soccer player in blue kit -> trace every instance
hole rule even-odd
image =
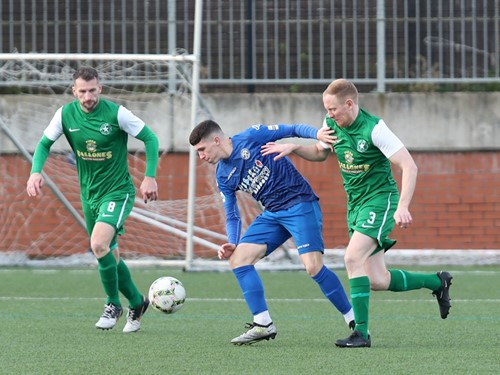
[[[343,316],[350,328],[354,328],[354,316],[351,304],[337,275],[326,267],[323,262],[324,244],[322,234],[322,215],[317,196],[306,179],[301,175],[287,157],[274,162],[273,156],[262,156],[261,147],[270,142],[285,138],[296,137],[317,139],[326,142],[334,142],[329,129],[318,129],[305,125],[255,125],[231,137],[226,136],[219,125],[214,120],[207,120],[200,123],[192,130],[189,140],[201,159],[216,166],[216,181],[222,197],[226,216],[226,227],[228,242],[221,245],[217,255],[221,259],[228,259],[231,268],[239,284],[248,307],[253,316],[253,322],[246,325],[248,331],[230,341],[236,345],[249,345],[262,340],[274,339],[277,331],[268,310],[262,281],[255,268],[255,264],[264,257],[270,254],[292,236],[307,272],[318,285],[325,296]],[[247,192],[264,206],[264,210],[251,224],[242,237],[241,228],[241,220],[235,191]]]

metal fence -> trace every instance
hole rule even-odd
[[[203,0],[202,74],[200,82],[206,90],[241,89],[247,91],[284,89],[301,91],[315,85],[323,87],[334,78],[344,77],[383,93],[398,85],[437,84],[500,84],[500,0],[231,0]],[[0,5],[0,52],[107,53],[161,54],[192,50],[195,0],[1,0]]]

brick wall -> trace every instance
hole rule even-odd
[[[500,152],[412,152],[419,169],[417,187],[410,210],[415,223],[408,229],[395,229],[391,237],[398,240],[397,249],[500,249]],[[87,246],[86,234],[46,187],[43,199],[28,199],[24,190],[29,169],[27,162],[20,157],[2,155],[0,159],[0,251],[10,251],[14,243],[33,256],[77,253]],[[345,221],[346,211],[346,201],[336,160],[333,156],[323,163],[308,162],[293,156],[293,162],[309,181],[319,196],[324,216],[324,236],[326,248],[342,248],[346,246],[348,239]],[[162,200],[187,199],[188,174],[188,153],[177,153],[163,157],[160,166],[159,186]],[[130,218],[126,224],[127,231],[120,241],[121,248],[126,248],[130,240],[142,236],[149,237],[147,227]],[[197,195],[213,194],[213,180],[210,173],[200,172],[197,179]],[[224,227],[205,218],[203,222],[197,222],[197,225],[222,232]],[[67,184],[67,171],[59,168],[49,174],[57,181],[60,177]],[[71,200],[78,200],[78,187],[73,182],[69,193]],[[153,246],[164,247],[168,238],[159,236]],[[218,203],[218,195],[214,195],[214,211]],[[395,171],[396,180],[400,183],[400,173]],[[135,251],[147,252],[147,247]]]
[[[391,237],[398,240],[397,248],[402,249],[500,249],[500,152],[459,152],[441,153],[411,152],[419,168],[417,186],[410,209],[415,223],[410,228],[394,230]],[[311,183],[320,197],[324,216],[324,234],[327,247],[345,246],[348,241],[345,222],[345,197],[335,157],[331,157],[324,163],[315,163],[294,159],[296,166],[301,170]],[[400,187],[400,172],[394,171],[397,182]]]

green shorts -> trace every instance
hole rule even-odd
[[[116,234],[110,245],[110,249],[112,250],[117,247],[117,235],[120,235],[124,233],[123,225],[125,220],[130,214],[134,206],[135,194],[123,192],[116,192],[106,195],[104,198],[97,202],[90,203],[88,202],[82,202],[82,208],[86,223],[88,235],[91,236],[95,223],[100,222],[106,223],[114,227]]]
[[[383,249],[385,251],[389,250],[397,241],[388,238],[395,225],[395,221],[393,216],[396,210],[399,199],[399,195],[391,192],[384,192],[378,194],[352,210],[347,211],[347,219],[349,238],[356,231],[376,239],[378,244],[372,255]]]

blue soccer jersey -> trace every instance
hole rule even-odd
[[[231,137],[233,150],[229,158],[220,160],[217,165],[216,172],[216,179],[223,200],[226,217],[226,229],[229,243],[238,244],[241,233],[241,221],[236,196],[237,190],[249,193],[269,211],[273,212],[287,209],[299,203],[318,200],[317,196],[306,179],[299,173],[288,157],[273,160],[275,155],[262,156],[260,147],[267,143],[284,138],[296,137],[316,139],[318,129],[307,125],[281,125],[255,125]]]

